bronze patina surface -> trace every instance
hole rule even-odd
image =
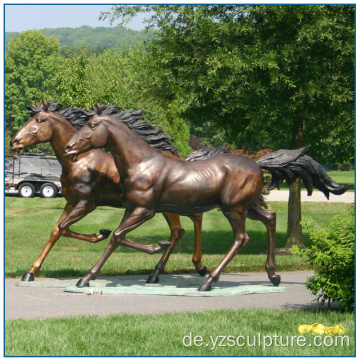
[[[104,240],[110,235],[111,231],[106,229],[100,230],[100,234],[81,234],[70,230],[70,226],[83,218],[98,206],[109,206],[123,209],[122,194],[119,187],[120,176],[112,156],[101,149],[95,149],[80,155],[76,163],[64,154],[64,148],[70,139],[94,112],[86,110],[69,108],[60,112],[61,104],[54,102],[48,103],[44,101],[42,105],[28,106],[33,117],[16,133],[11,142],[13,149],[19,149],[19,154],[23,154],[24,148],[39,143],[50,142],[59,161],[62,166],[61,182],[63,195],[67,202],[64,210],[52,231],[50,237],[40,255],[23,277],[23,281],[34,281],[34,276],[40,269],[46,257],[58,239],[62,236],[74,238],[95,243]],[[178,214],[163,213],[171,231],[170,243],[161,243],[156,246],[128,242],[127,245],[134,248],[151,254],[166,250],[156,267],[154,272],[149,278],[149,282],[158,282],[158,276],[164,269],[169,256],[184,233]],[[190,214],[190,219],[194,222],[195,244],[193,258],[193,262],[197,271],[203,276],[207,273],[206,267],[201,265],[201,236],[202,214]],[[135,121],[142,117],[138,110],[133,112],[127,112],[125,121]],[[165,143],[166,156],[179,157],[170,152],[177,152],[170,143]],[[160,148],[162,138],[158,135],[150,138]],[[120,107],[113,106],[105,109],[110,113],[117,112]]]
[[[132,130],[113,116],[103,114],[101,106],[97,105],[98,114],[91,118],[69,142],[64,152],[75,161],[82,154],[94,148],[107,147],[114,157],[120,176],[120,185],[123,196],[122,198],[126,211],[119,227],[114,233],[104,254],[86,276],[79,281],[79,286],[87,286],[91,279],[95,279],[102,266],[118,245],[129,245],[125,235],[153,217],[156,212],[169,212],[185,215],[190,215],[205,212],[215,208],[220,208],[232,227],[234,235],[234,243],[222,261],[199,288],[199,292],[211,290],[211,284],[219,278],[220,274],[233,257],[246,245],[249,239],[245,229],[245,220],[248,215],[258,219],[262,218],[268,224],[269,240],[268,258],[265,267],[272,283],[277,286],[280,282],[280,276],[275,274],[275,214],[254,206],[262,190],[263,178],[260,166],[252,160],[241,155],[221,154],[197,163],[185,162],[167,156],[152,148]],[[287,157],[277,153],[264,159],[262,165],[271,171],[271,162],[275,171],[275,179],[292,181],[292,177],[307,176],[311,174],[302,169],[294,171],[290,177],[287,173],[291,170],[286,169],[284,174],[276,176],[284,166],[289,165]],[[303,154],[299,150],[290,160],[291,167],[296,169],[296,163]],[[313,184],[308,180],[308,184]]]

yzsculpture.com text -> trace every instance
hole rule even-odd
[[[311,341],[302,335],[298,335],[286,336],[274,334],[275,335],[262,335],[260,332],[255,335],[245,335],[247,336],[239,335],[235,336],[231,335],[221,335],[205,337],[199,335],[195,335],[191,331],[190,334],[183,337],[182,344],[187,347],[207,347],[211,350],[221,347],[258,347],[264,350],[270,347],[319,347],[323,346],[328,347],[350,347],[350,341],[349,337],[345,335],[341,336],[322,336],[318,335],[311,338]]]

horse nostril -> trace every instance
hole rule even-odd
[[[73,145],[67,145],[65,148],[65,152],[69,152],[71,150],[72,146]]]
[[[19,143],[19,140],[17,139],[13,139],[10,143],[11,146],[13,146]]]

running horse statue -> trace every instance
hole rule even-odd
[[[65,155],[70,157],[74,162],[78,161],[80,155],[94,148],[107,147],[113,156],[120,175],[120,185],[123,203],[126,209],[120,225],[113,235],[103,255],[86,276],[79,280],[78,287],[88,286],[90,281],[96,278],[101,268],[112,253],[119,245],[127,245],[129,241],[125,235],[150,219],[157,213],[171,212],[181,215],[191,215],[205,212],[219,207],[230,224],[234,234],[234,243],[218,266],[200,286],[199,291],[210,291],[213,282],[218,280],[222,271],[232,259],[249,241],[245,226],[246,217],[253,211],[257,200],[262,192],[263,178],[260,165],[254,161],[241,155],[219,154],[200,162],[185,162],[165,155],[151,147],[124,123],[118,121],[116,117],[104,114],[101,106],[97,104],[97,114],[93,117],[74,135],[65,148]],[[328,196],[330,192],[339,194],[346,191],[349,186],[341,186],[332,181],[321,167],[309,157],[303,156],[304,148],[297,151],[272,153],[260,159],[259,163],[273,173],[273,186],[285,179],[292,181],[300,175],[311,194],[313,183]],[[274,255],[275,237],[269,237],[268,258],[265,267],[271,282],[276,286],[280,284],[280,276],[275,273],[275,259]],[[271,228],[275,230],[274,215],[271,219]],[[296,164],[299,159],[300,167]],[[320,169],[320,173],[313,173]]]
[[[70,226],[82,219],[98,206],[123,207],[122,196],[119,186],[120,176],[111,155],[100,149],[95,149],[81,155],[78,162],[72,162],[68,157],[64,156],[64,148],[71,137],[97,112],[89,110],[69,108],[60,111],[62,105],[56,102],[49,102],[43,101],[42,105],[37,104],[27,106],[32,117],[14,136],[11,143],[13,149],[18,149],[19,154],[24,153],[24,148],[39,143],[50,142],[58,160],[62,166],[61,182],[63,195],[67,202],[64,210],[52,231],[50,237],[41,253],[23,277],[22,281],[34,281],[34,276],[40,269],[46,257],[54,245],[61,236],[70,237],[94,243],[104,240],[110,235],[111,230],[104,229],[100,230],[100,234],[80,234],[70,230]],[[185,161],[185,159],[179,156],[177,149],[168,141],[172,139],[161,130],[138,120],[142,119],[141,110],[123,112],[117,115],[119,120],[126,123],[156,149],[163,151],[168,156]],[[158,282],[158,276],[164,269],[169,256],[184,233],[178,214],[163,213],[171,231],[170,242],[160,242],[158,246],[138,244],[128,241],[127,245],[150,254],[160,252],[166,249],[153,274],[149,277],[148,282]],[[195,240],[193,262],[197,271],[201,276],[205,276],[207,272],[206,267],[201,265],[201,238],[202,214],[190,214],[190,219],[194,222]],[[207,149],[196,155],[196,160],[202,160],[218,152],[224,152],[223,148]],[[114,105],[103,106],[104,114],[116,114],[120,108]],[[189,159],[194,158],[189,153]]]

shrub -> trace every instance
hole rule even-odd
[[[305,250],[301,250],[297,247],[292,248],[294,253],[306,259],[309,263],[315,267],[315,275],[307,279],[305,285],[314,295],[318,295],[317,300],[323,302],[333,300],[335,301],[346,310],[350,310],[354,304],[355,296],[355,226],[354,206],[347,213],[335,216],[328,228],[325,227],[319,228],[315,226],[314,222],[304,224],[304,228],[308,230],[311,239],[314,243],[311,247]]]

